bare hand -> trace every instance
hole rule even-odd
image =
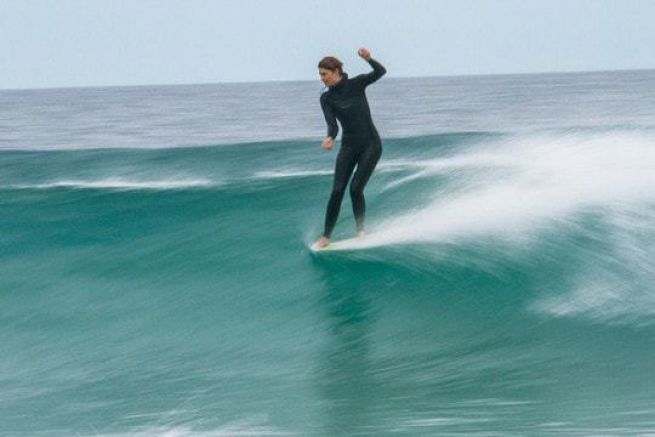
[[[322,148],[326,150],[330,150],[333,148],[334,144],[334,139],[331,137],[326,137],[323,141],[321,145]]]
[[[358,55],[364,59],[368,61],[371,57],[371,55],[368,49],[364,48],[360,48],[358,51]]]

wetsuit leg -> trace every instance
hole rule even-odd
[[[347,186],[357,161],[357,154],[355,149],[342,145],[340,149],[336,162],[334,177],[333,188],[327,208],[325,220],[325,228],[323,236],[329,238],[334,228],[339,214],[344,192]]]
[[[350,192],[354,216],[356,221],[357,231],[359,232],[364,230],[365,207],[364,189],[381,156],[382,148],[379,141],[373,141],[363,150],[359,153],[357,164],[357,169],[350,185]]]

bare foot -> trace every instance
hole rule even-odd
[[[360,239],[361,239],[365,238],[366,234],[366,231],[362,230],[360,231],[358,231],[358,233],[357,237]]]
[[[313,249],[322,249],[329,245],[330,243],[330,239],[326,237],[321,237],[320,239],[315,242],[312,246]]]

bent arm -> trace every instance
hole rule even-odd
[[[329,105],[326,100],[326,94],[322,94],[320,100],[321,106],[327,125],[327,136],[336,139],[339,130],[337,122],[336,117],[332,109]]]
[[[381,78],[387,72],[384,66],[374,59],[369,57],[366,61],[370,64],[374,71],[360,76],[362,82],[364,86],[368,86]]]

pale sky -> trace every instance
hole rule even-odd
[[[237,82],[291,80],[318,80],[316,64],[325,55],[334,55],[344,60],[346,72],[359,73],[368,69],[356,56],[356,48],[365,45],[387,68],[391,77],[637,69],[655,69],[655,0],[221,0],[0,0],[0,89],[88,86]]]

